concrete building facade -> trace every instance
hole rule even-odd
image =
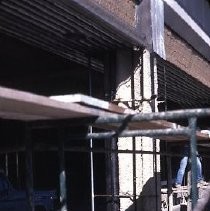
[[[196,108],[205,108],[210,106],[209,94],[210,88],[210,28],[208,21],[210,8],[208,0],[203,0],[198,3],[194,1],[156,0],[87,0],[46,0],[27,1],[4,0],[0,2],[0,53],[1,63],[0,86],[33,93],[45,96],[73,94],[80,93],[112,102],[126,109],[132,109],[137,113],[147,113],[179,109]],[[160,156],[160,152],[170,148],[167,141],[145,137],[124,138],[103,140],[86,149],[88,153],[81,150],[87,146],[87,142],[83,140],[68,142],[64,145],[67,181],[68,210],[133,211],[161,210],[161,191],[160,186],[161,180],[165,180],[166,170],[162,168],[167,162]],[[57,133],[52,129],[44,130],[39,129],[33,132],[34,146],[34,186],[58,187],[55,172],[59,171],[56,155],[52,152],[57,142]],[[23,124],[12,121],[8,123],[3,121],[1,126],[5,137],[13,129],[20,136],[8,135],[8,144],[2,143],[1,163],[16,185],[23,185],[24,179],[18,172],[24,172],[23,161],[17,165],[17,160],[11,152],[19,153],[20,161],[24,158],[23,141],[23,133],[19,128]],[[68,134],[80,134],[85,135],[90,129],[86,125],[76,124],[70,129],[64,132]],[[53,177],[49,181],[45,167],[41,163],[39,159],[45,160]],[[12,169],[12,164],[8,166],[8,154],[11,160],[16,160],[16,173]],[[103,149],[103,153],[88,154],[92,147]],[[199,126],[204,128],[209,126],[207,121],[202,121]],[[115,153],[107,153],[106,149],[114,150]],[[42,153],[47,147],[47,154]],[[37,170],[42,168],[43,174]],[[198,12],[198,7],[203,10]],[[67,210],[65,206],[61,210]]]

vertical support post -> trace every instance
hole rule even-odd
[[[189,195],[190,196],[191,190],[191,179],[192,175],[191,172],[192,174],[192,169],[188,169],[187,174],[187,188]],[[191,197],[190,197],[188,197],[187,202],[187,211],[191,211],[192,209]]]
[[[151,106],[152,112],[158,112],[157,95],[158,97],[158,76],[157,71],[158,73],[157,66],[157,59],[155,55],[156,54],[151,54],[150,60],[151,68]],[[161,196],[161,192],[160,185],[161,187],[160,180],[160,174],[157,173],[160,172],[160,155],[157,154],[158,151],[160,151],[160,140],[158,139],[153,139],[153,149],[154,155],[153,153],[154,165],[154,169],[155,175],[154,173],[155,181],[155,191],[157,196],[160,196]],[[160,200],[156,196],[156,210],[159,206],[160,208]]]
[[[133,162],[132,160],[133,164],[133,199],[134,211],[137,211],[137,196],[136,191],[137,193],[136,182],[136,138],[134,137],[132,137],[132,140],[133,144],[132,142],[133,157]]]
[[[104,57],[104,88],[105,100],[110,101],[111,97],[110,84],[111,79],[110,76],[110,54],[107,52]],[[106,193],[109,194],[111,193],[112,185],[111,173],[112,171],[111,167],[112,165],[110,159],[110,154],[108,151],[105,155],[106,169]],[[109,198],[106,198],[107,203],[106,208],[107,211],[112,211],[112,204],[108,203],[110,202]],[[110,141],[112,140],[108,139],[110,140],[105,140],[105,142],[104,144],[106,149],[111,149],[110,145]]]
[[[107,139],[106,141],[105,139],[105,149],[109,150],[105,153],[106,167],[106,192],[107,194],[111,194],[112,193],[111,189],[112,187],[112,179],[111,175],[112,170],[111,155],[111,146],[110,142],[111,144],[111,139]],[[106,211],[112,211],[112,206],[110,202],[110,198],[107,197],[106,201],[107,201]]]
[[[91,184],[91,211],[94,211],[95,209],[95,203],[94,186],[94,171],[93,154],[93,150],[92,152],[93,146],[93,141],[94,140],[90,139],[90,144],[89,142],[90,146],[90,166],[91,182],[90,180]],[[89,55],[88,60],[89,77],[88,80],[89,78],[89,95],[92,96],[92,73],[91,62],[91,58]],[[89,133],[92,133],[92,126],[89,126]]]
[[[8,153],[6,153],[5,156],[5,171],[7,178],[8,176]]]
[[[111,161],[111,172],[112,188],[112,192],[111,190],[112,198],[112,211],[118,211],[119,209],[119,199],[115,196],[118,194],[119,190],[117,177],[118,173],[118,161],[116,152],[117,148],[117,138],[112,138],[111,141],[111,150],[112,150],[110,159]]]
[[[63,130],[62,132],[61,129],[57,132],[59,133],[58,139],[59,143],[59,169],[60,169],[59,173],[59,177],[60,193],[60,197],[61,211],[67,211],[67,202],[66,179],[65,162],[65,156],[64,145],[64,141]]]
[[[137,211],[137,191],[136,176],[137,178],[136,171],[136,138],[134,137],[132,137],[132,148],[133,152],[132,156],[133,170],[133,201],[134,211]],[[135,105],[136,103],[135,100],[136,100],[135,93],[136,95],[135,86],[135,80],[134,76],[135,74],[134,55],[134,51],[132,51],[131,54],[131,67],[130,71],[131,79],[131,90],[132,109],[136,110],[135,109]]]
[[[16,180],[19,187],[19,154],[20,153],[16,152]]]
[[[107,205],[107,211],[118,211],[119,209],[120,200],[119,199],[116,195],[118,195],[119,191],[118,178],[118,155],[116,151],[117,149],[117,138],[115,137],[112,138],[105,141],[106,150],[107,148],[109,151],[106,155],[106,188],[107,194],[111,194],[112,198],[112,199],[107,201],[112,202]]]
[[[34,201],[33,181],[33,168],[32,151],[33,151],[32,144],[31,133],[30,129],[26,126],[25,131],[25,142],[26,150],[25,155],[26,173],[26,192],[28,208],[29,211],[33,211],[35,210]]]
[[[112,138],[108,140],[105,140],[105,148],[110,150],[111,152],[106,153],[106,190],[108,194],[111,193],[112,197],[111,201],[108,198],[108,202],[112,202],[107,204],[107,211],[118,211],[119,209],[119,198],[115,196],[118,195],[119,191],[118,182],[118,156],[116,152],[117,148],[117,138]],[[113,85],[115,81],[114,68],[114,57],[113,52],[107,52],[107,53],[104,58],[104,82],[105,100],[109,101],[112,100],[113,94],[114,93],[110,90],[113,90]]]
[[[91,181],[91,211],[95,211],[95,202],[94,197],[95,199],[94,190],[94,167],[93,152],[93,141],[94,140],[90,139],[90,165]],[[89,129],[89,133],[92,133],[92,128],[90,125]]]
[[[191,172],[192,170],[191,177],[191,188],[192,206],[192,210],[193,210],[197,202],[198,198],[197,181],[197,146],[196,133],[196,129],[197,119],[195,117],[191,117],[189,120],[189,126],[191,130],[190,139],[190,148],[191,166]]]
[[[167,180],[168,196],[168,202],[169,208],[168,206],[168,211],[172,211],[173,209],[173,201],[172,186],[172,177],[171,162],[171,157],[167,156],[166,160],[167,164]],[[168,144],[167,147],[167,152],[170,152],[171,147]]]

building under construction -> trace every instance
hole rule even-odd
[[[210,171],[208,167],[210,145],[209,141],[210,91],[210,4],[208,0],[148,0],[35,0],[31,1],[21,0],[0,0],[0,125],[1,131],[0,154],[0,167],[16,189],[25,191],[26,210],[50,210],[52,207],[42,205],[36,197],[35,190],[53,190],[56,194],[53,210],[88,211],[140,211],[156,210],[169,211],[195,208],[203,196],[204,188],[197,188],[196,179],[196,150],[198,149],[202,157],[203,172],[205,180],[210,180]],[[181,150],[186,142],[190,142],[191,156],[191,163],[181,191],[173,188],[174,181],[181,156]],[[0,190],[0,210],[7,210],[2,208],[9,201],[17,202]]]

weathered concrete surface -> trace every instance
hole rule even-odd
[[[120,210],[123,211],[143,210],[147,211],[156,210],[160,210],[160,197],[159,182],[160,162],[158,157],[153,154],[149,154],[119,153],[119,194],[129,196],[132,198],[136,196],[136,203],[129,198],[120,198]],[[151,78],[150,55],[148,51],[144,51],[143,58],[139,57],[135,66],[132,66],[132,56],[127,52],[119,52],[117,59],[118,63],[117,70],[117,92],[116,99],[124,101],[131,101],[131,77],[132,73],[131,68],[133,68],[134,80],[134,97],[137,101],[135,103],[135,107],[137,111],[146,112],[152,112],[150,101],[141,101],[144,99],[150,99],[152,94],[151,91]],[[132,138],[119,138],[118,145],[118,149],[123,150],[127,149],[132,150],[134,149],[154,152],[159,150],[159,142],[147,137],[136,137],[135,140]]]

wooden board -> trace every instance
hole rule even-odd
[[[124,114],[132,114],[136,113],[133,110],[120,107],[114,104],[101,100],[91,97],[79,94],[64,96],[66,97],[51,97],[51,98],[30,93],[6,88],[0,87],[0,118],[7,119],[13,119],[25,121],[44,120],[68,119],[88,117],[99,117],[103,116],[107,117],[115,115]],[[131,130],[158,129],[175,128],[180,127],[174,123],[169,122],[164,120],[157,120],[155,121],[133,122],[128,123],[128,129]],[[168,136],[159,138],[169,141],[180,141],[187,140],[187,138],[183,136]],[[100,125],[101,128],[114,130],[118,128],[120,124],[108,124],[104,125]],[[197,140],[205,140],[209,141],[209,137],[208,134],[203,134],[197,131]]]
[[[84,106],[74,103],[66,103],[51,99],[47,97],[34,94],[26,92],[0,87],[0,118],[7,119],[14,119],[26,121],[38,120],[55,119],[78,118],[84,117],[101,116],[106,116],[113,115],[113,113],[108,111],[109,110],[105,111],[99,108],[100,107],[96,108]]]

